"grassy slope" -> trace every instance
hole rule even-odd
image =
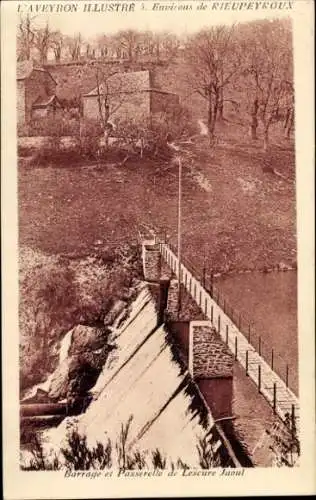
[[[249,145],[243,137],[244,130],[240,127],[236,136],[236,125],[225,122],[221,127],[219,144],[210,152],[205,138],[199,138],[194,146],[195,160],[184,163],[183,188],[183,237],[185,254],[201,268],[204,251],[209,268],[222,269],[260,268],[275,265],[280,262],[291,263],[296,260],[295,216],[294,154],[291,145],[284,140],[281,145],[272,144],[270,153],[264,158],[258,146]],[[135,159],[120,167],[104,164],[99,167],[78,167],[70,164],[62,168],[44,166],[37,169],[19,168],[20,238],[20,242],[53,253],[74,252],[88,253],[97,248],[96,241],[113,242],[136,238],[140,224],[145,223],[157,229],[166,227],[170,236],[175,240],[177,211],[177,166],[166,163]],[[289,183],[271,173],[263,172],[262,167],[267,162],[289,178]],[[198,172],[211,188],[207,191],[196,182]]]

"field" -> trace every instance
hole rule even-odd
[[[272,267],[282,262],[289,265],[296,262],[294,157],[293,145],[285,140],[280,144],[273,144],[269,153],[264,155],[257,145],[249,145],[246,136],[243,143],[238,136],[226,133],[225,128],[232,129],[233,125],[224,123],[218,145],[210,151],[204,138],[199,138],[191,148],[192,159],[184,161],[183,178],[183,232],[184,252],[200,268],[205,257],[208,269],[219,270],[261,269],[265,266]],[[122,167],[108,161],[98,165],[77,166],[70,163],[61,167],[42,165],[38,168],[25,168],[21,162],[19,170],[20,243],[51,253],[88,253],[96,251],[99,246],[127,239],[136,240],[140,226],[145,224],[156,230],[166,230],[170,239],[175,242],[177,223],[178,166],[174,163],[133,158]],[[267,165],[276,168],[287,180],[263,169]]]

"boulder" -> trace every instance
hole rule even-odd
[[[105,327],[92,327],[84,325],[78,325],[72,329],[72,337],[71,344],[69,349],[68,354],[71,355],[81,352],[89,351],[99,349],[106,345],[109,332]]]
[[[110,310],[106,315],[104,321],[105,326],[108,326],[113,324],[116,319],[123,311],[126,308],[127,304],[122,300],[117,300],[113,306]]]

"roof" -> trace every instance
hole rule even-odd
[[[144,71],[130,72],[120,72],[114,74],[107,79],[105,83],[101,83],[99,87],[99,91],[102,96],[103,93],[110,94],[125,93],[144,92],[148,91],[161,93],[164,94],[171,94],[175,95],[174,93],[151,86],[151,78],[149,69]],[[83,95],[85,97],[98,96],[98,89],[96,85],[90,92]],[[105,84],[108,87],[104,93]]]
[[[117,348],[111,351],[96,384],[92,390],[93,400],[86,412],[75,419],[74,424],[80,433],[87,436],[88,445],[94,445],[98,442],[106,443],[109,437],[114,443],[118,438],[122,426],[131,421],[127,442],[127,449],[131,451],[140,450],[147,457],[158,448],[167,459],[176,464],[179,458],[190,467],[200,468],[200,460],[197,446],[200,439],[206,439],[222,467],[236,464],[236,458],[231,455],[224,438],[220,436],[218,428],[197,387],[192,381],[187,370],[178,364],[168,339],[168,333],[164,326],[157,327],[157,315],[154,303],[147,288],[143,288],[133,305],[128,318],[112,335],[109,342]],[[60,449],[72,419],[67,417],[57,428],[47,431],[44,438],[48,448]]]
[[[55,79],[52,76],[49,71],[48,71],[44,68],[36,67],[34,66],[34,62],[31,60],[27,60],[23,61],[19,61],[17,62],[16,75],[16,79],[18,80],[22,80],[26,79],[30,77],[33,71],[45,72],[46,73],[50,76],[52,80],[56,83]]]
[[[116,73],[107,78],[105,83],[101,83],[99,87],[100,94],[103,94],[105,85],[109,86],[106,91],[107,94],[122,93],[131,93],[135,92],[148,91],[150,88],[150,72],[147,70],[143,71],[131,72],[122,72]],[[98,95],[98,87],[96,87],[86,94],[84,94],[85,97],[94,96]]]
[[[44,108],[48,106],[54,102],[55,100],[59,101],[58,100],[55,94],[45,99],[38,98],[33,104],[32,107],[35,108]]]
[[[33,70],[33,61],[31,60],[24,60],[26,61],[21,61],[17,62],[16,75],[17,80],[21,80],[29,77],[31,74]]]

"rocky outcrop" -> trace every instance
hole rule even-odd
[[[107,344],[109,330],[104,327],[93,327],[82,325],[78,325],[65,335],[64,339],[68,338],[71,333],[71,341],[69,346],[67,355],[61,362],[51,376],[48,391],[49,399],[58,400],[71,397],[83,397],[95,383],[109,352],[112,348]]]

